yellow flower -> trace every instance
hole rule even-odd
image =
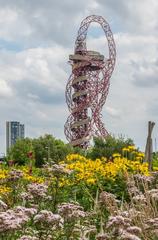
[[[36,177],[28,174],[24,174],[23,179],[29,181],[39,183],[43,183],[44,181],[45,180],[41,177]]]
[[[125,147],[121,150],[124,152],[127,151],[128,153],[129,149]]]
[[[121,154],[117,153],[115,153],[112,155],[115,159],[115,157],[121,157]]]
[[[128,149],[131,151],[135,150],[137,148],[133,145],[129,145],[131,146],[128,146]]]
[[[86,182],[88,183],[86,184],[95,184],[96,183],[96,179],[94,178],[88,178]]]
[[[0,180],[2,180],[6,178],[8,173],[8,170],[2,169],[0,169]]]
[[[132,173],[139,173],[147,175],[148,173],[148,166],[149,165],[140,163],[140,161],[132,161],[122,157],[121,156],[121,155],[117,153],[112,155],[114,159],[113,162],[108,162],[104,160],[100,159],[93,160],[80,156],[77,154],[69,155],[69,162],[67,162],[67,164],[66,168],[72,170],[74,170],[74,179],[70,181],[75,184],[81,181],[85,181],[88,184],[97,184],[98,180],[100,179],[104,180],[105,179],[110,179],[114,181],[116,176],[121,173],[122,174],[127,174],[128,171]]]
[[[67,154],[66,161],[67,162],[80,161],[85,161],[86,159],[86,158],[78,154],[69,154],[68,156]]]
[[[8,193],[12,191],[12,189],[8,187],[0,185],[0,195],[2,195]]]
[[[144,158],[145,156],[146,155],[142,152],[138,152],[137,155],[139,157]]]
[[[67,186],[71,185],[71,183],[69,179],[61,178],[59,183],[59,187]]]

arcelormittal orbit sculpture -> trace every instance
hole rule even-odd
[[[71,113],[66,122],[65,127],[65,134],[69,142],[74,146],[78,146],[83,148],[87,148],[90,140],[92,136],[104,137],[108,134],[101,120],[101,110],[106,100],[109,88],[110,78],[114,69],[116,54],[114,39],[108,23],[101,16],[91,15],[84,19],[81,24],[75,44],[75,50],[74,54],[69,56],[69,59],[72,66],[72,74],[71,74],[66,87],[66,100],[70,113]],[[93,21],[101,25],[107,39],[109,54],[106,58],[98,52],[92,51],[87,50],[86,43],[87,32],[89,26]]]

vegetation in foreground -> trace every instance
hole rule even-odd
[[[75,153],[68,147],[69,151],[68,155],[66,146],[60,143],[54,143],[59,147],[52,146],[55,150],[53,153],[51,146],[45,153],[49,155],[43,165],[37,168],[34,145],[32,142],[23,146],[19,141],[16,146],[10,152],[11,159],[8,158],[9,166],[1,162],[0,175],[0,239],[9,240],[79,240],[112,240],[114,239],[119,240],[123,239],[132,240],[154,240],[158,239],[158,225],[157,221],[158,209],[158,192],[157,188],[158,180],[157,166],[154,167],[154,172],[148,173],[148,164],[143,162],[144,154],[137,149],[135,147],[131,141],[126,142],[121,139],[117,140],[110,137],[106,142],[101,142],[97,139],[92,149],[87,153],[82,155]],[[23,166],[21,161],[13,159],[13,157],[20,143],[22,147],[19,150],[19,155],[26,157]],[[38,150],[42,152],[48,146],[42,138],[44,146],[41,144]],[[63,155],[59,154],[61,148],[66,149]],[[24,149],[28,147],[25,155]]]

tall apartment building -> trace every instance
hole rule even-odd
[[[6,152],[8,152],[9,148],[13,145],[14,145],[17,139],[23,139],[25,136],[25,131],[24,124],[19,123],[21,122],[13,121],[7,121],[6,124]]]

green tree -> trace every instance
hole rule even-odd
[[[45,135],[33,140],[32,142],[35,153],[35,165],[38,167],[42,166],[45,163],[51,161],[58,162],[64,160],[67,154],[71,153],[73,151],[71,146],[69,144],[65,144],[64,142],[59,139],[55,139],[52,135],[45,134],[47,135]]]
[[[18,139],[14,145],[10,148],[7,156],[7,160],[10,161],[10,160],[14,161],[15,164],[23,165],[28,163],[29,161],[29,152],[31,151],[33,152],[32,144],[32,140],[28,138],[24,138],[26,139]]]
[[[109,159],[113,154],[114,153],[121,153],[123,148],[128,146],[130,145],[134,145],[133,140],[129,138],[128,139],[124,139],[123,137],[116,138],[113,136],[108,135],[105,139],[99,138],[94,138],[94,145],[87,153],[87,157],[90,157],[91,159],[102,158],[100,157],[105,157]]]
[[[31,139],[27,138],[23,139],[18,139],[15,144],[10,149],[8,153],[7,158],[8,160],[12,160],[17,164],[22,165],[31,163],[29,161],[34,159],[35,165],[36,167],[40,167],[45,163],[51,161],[58,162],[64,160],[64,159],[68,153],[74,152],[73,151],[72,147],[68,144],[66,144],[62,141],[60,139],[56,139],[51,135],[46,134],[46,135],[40,137],[35,139]],[[29,153],[31,152],[32,154],[32,159],[30,159]]]

